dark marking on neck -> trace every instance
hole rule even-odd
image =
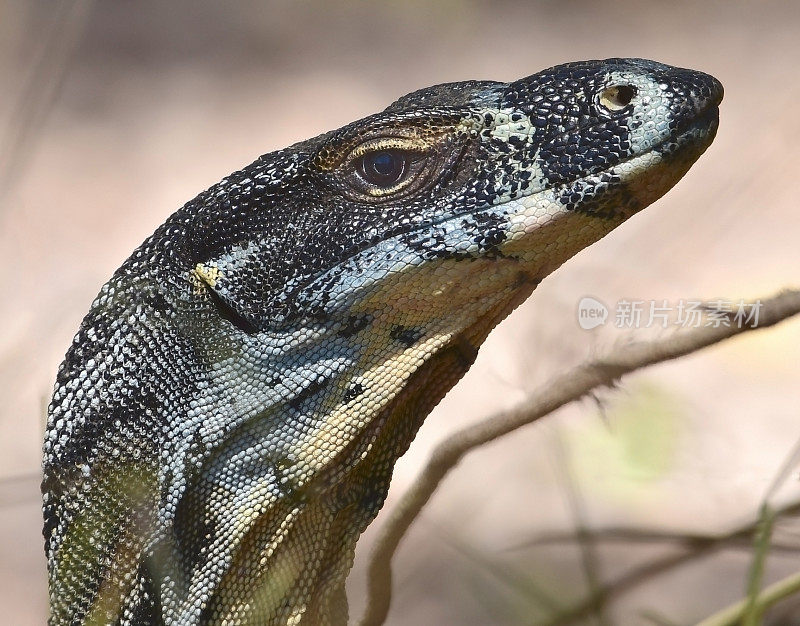
[[[400,343],[406,347],[410,347],[416,343],[423,335],[424,333],[423,329],[412,327],[407,327],[397,324],[392,326],[389,337],[393,340]]]

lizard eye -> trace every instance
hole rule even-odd
[[[427,175],[426,161],[429,155],[427,146],[402,138],[389,137],[370,140],[356,147],[345,160],[340,171],[349,190],[358,198],[375,200],[395,198],[412,192],[425,182]]]
[[[381,188],[390,188],[399,182],[407,172],[410,159],[406,151],[396,150],[384,150],[374,151],[366,154],[357,162],[357,173],[369,184]]]
[[[637,93],[636,87],[629,85],[615,85],[605,88],[599,95],[599,103],[601,107],[610,112],[615,112],[623,109],[630,104]]]

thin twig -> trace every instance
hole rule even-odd
[[[743,613],[742,626],[757,626],[761,621],[762,615],[765,608],[759,601],[759,596],[768,554],[773,548],[772,541],[774,526],[777,515],[771,501],[777,491],[787,480],[800,455],[800,442],[798,442],[784,461],[767,491],[762,502],[759,513],[759,521],[756,528],[753,560],[748,575],[748,581],[746,598],[747,602]]]
[[[754,625],[767,607],[759,601],[759,590],[766,553],[774,550],[770,542],[775,520],[782,515],[791,515],[800,510],[800,502],[787,503],[781,507],[770,507],[769,500],[789,473],[786,469],[797,456],[799,448],[795,446],[768,490],[756,520],[743,523],[726,534],[693,541],[691,536],[685,536],[683,552],[650,562],[625,574],[574,605],[554,614],[551,618],[536,626],[566,626],[593,613],[601,602],[606,605],[612,600],[637,587],[643,582],[685,563],[702,557],[717,550],[730,547],[732,542],[747,541],[748,547],[752,547],[754,534],[756,538],[755,558],[750,573],[747,601],[741,612],[745,619],[749,617]]]
[[[535,626],[568,626],[593,614],[600,604],[607,605],[640,585],[646,580],[652,579],[683,564],[701,557],[724,547],[724,544],[708,544],[697,548],[689,549],[648,562],[641,566],[633,568],[615,580],[607,583],[600,587],[597,592],[581,600],[544,620],[535,621]]]
[[[635,528],[623,526],[612,526],[594,529],[593,533],[596,541],[652,544],[661,542],[682,544],[682,547],[691,548],[722,543],[728,548],[752,548],[754,525],[750,518],[721,533],[701,533],[688,531]],[[578,540],[574,532],[553,531],[541,533],[529,541],[514,545],[510,549],[515,550],[544,545],[562,543],[572,543]],[[800,514],[800,502],[791,502],[775,509],[775,517],[785,517]],[[770,546],[770,550],[776,552],[793,552],[800,551],[800,543],[785,543],[773,541]]]
[[[733,536],[688,532],[655,530],[634,528],[620,526],[601,528],[592,530],[595,542],[651,545],[657,543],[669,543],[688,548],[721,542],[725,542],[727,548],[748,549],[753,548],[752,533],[750,528],[744,533]],[[514,547],[513,549],[518,549],[543,545],[570,544],[577,542],[578,538],[573,531],[557,531],[538,535],[532,540]],[[795,553],[800,552],[800,542],[781,542],[773,540],[770,544],[770,551],[777,553]]]
[[[759,594],[756,602],[761,614],[779,601],[795,593],[800,592],[800,573],[796,573],[767,587]],[[696,626],[733,626],[739,623],[748,607],[749,600],[745,598],[703,620]]]
[[[555,431],[555,448],[556,458],[562,479],[562,483],[565,490],[575,526],[576,539],[580,550],[582,567],[589,595],[596,596],[601,590],[600,560],[597,553],[593,532],[587,520],[584,501],[577,481],[573,473],[562,436],[559,430]],[[598,626],[608,626],[604,602],[598,602],[593,613]]]
[[[678,624],[659,614],[651,610],[641,611],[639,614],[641,618],[651,622],[657,626],[678,626]]]
[[[754,557],[748,575],[747,592],[746,597],[747,601],[742,626],[759,626],[762,609],[758,600],[763,579],[767,556],[770,550],[772,534],[775,518],[775,512],[766,500],[759,509],[759,520],[756,528],[754,546]]]
[[[626,374],[645,367],[680,357],[746,332],[772,326],[800,312],[800,290],[788,290],[768,299],[762,299],[758,325],[753,324],[708,326],[679,330],[667,337],[647,342],[637,342],[618,347],[606,357],[590,361],[554,378],[516,407],[499,413],[472,426],[459,431],[437,446],[420,475],[392,510],[377,539],[368,570],[368,603],[360,626],[377,626],[385,621],[390,606],[392,581],[391,560],[401,539],[449,471],[470,451],[535,421],[561,407],[583,397],[598,388],[612,386]]]
[[[537,626],[567,626],[592,614],[600,602],[607,604],[639,586],[644,582],[686,563],[700,559],[719,550],[731,547],[731,543],[747,540],[747,546],[752,548],[752,538],[762,520],[760,515],[755,521],[751,520],[723,535],[706,537],[695,542],[691,536],[686,536],[682,551],[654,560],[632,569],[615,580],[605,584],[594,594],[554,614],[546,621],[537,623]],[[781,515],[793,513],[800,509],[800,502],[793,502],[773,512],[776,518]],[[600,534],[596,532],[595,538]]]

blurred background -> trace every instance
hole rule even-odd
[[[687,1],[652,2],[480,0],[399,1],[324,0],[211,2],[0,0],[0,497],[0,621],[14,625],[43,624],[47,611],[38,481],[44,414],[58,364],[98,288],[145,237],[183,202],[258,156],[373,113],[409,91],[436,83],[468,79],[512,80],[564,61],[633,55],[705,71],[720,78],[726,90],[717,140],[682,182],[663,199],[564,266],[490,336],[472,370],[428,419],[410,451],[398,464],[387,510],[411,481],[433,446],[450,433],[520,400],[553,375],[628,340],[666,334],[663,329],[619,329],[612,322],[618,301],[752,300],[798,284],[800,225],[798,168],[800,80],[800,2]],[[389,624],[543,624],[560,609],[578,608],[590,592],[611,584],[606,605],[576,624],[691,624],[743,596],[753,554],[748,542],[721,542],[657,573],[647,565],[687,554],[683,535],[723,533],[753,523],[760,503],[786,462],[792,470],[775,496],[775,503],[800,502],[794,447],[800,439],[800,320],[794,320],[669,364],[642,371],[603,396],[603,411],[591,402],[578,403],[468,456],[440,489],[406,538],[395,560],[395,594]],[[386,509],[362,540],[348,588],[353,616],[364,606],[364,559]],[[612,309],[608,324],[587,332],[577,324],[576,307],[583,296],[598,298]],[[800,570],[800,552],[771,552],[764,581],[772,582]],[[781,603],[768,619],[775,624],[800,624],[799,599]],[[800,547],[800,520],[781,520],[775,534],[787,548]],[[582,527],[594,535],[591,551],[569,538]],[[632,529],[665,535],[633,541]],[[621,528],[622,540],[607,534]]]

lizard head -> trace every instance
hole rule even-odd
[[[215,449],[207,470],[177,514],[177,520],[215,517],[216,476],[252,476],[255,502],[236,528],[277,528],[281,503],[309,502],[337,519],[327,545],[348,547],[328,567],[347,572],[355,540],[377,512],[386,494],[394,462],[406,449],[425,416],[465,372],[488,333],[554,269],[671,189],[714,139],[723,87],[712,76],[634,58],[564,64],[508,84],[476,81],[439,85],[404,96],[380,113],[261,159],[212,189],[190,206],[195,231],[192,264],[200,298],[204,291],[231,325],[220,324],[219,316],[200,314],[186,325],[213,368],[202,400],[215,409],[200,413],[205,449]],[[274,566],[254,589],[280,588],[283,569]],[[258,539],[276,546],[284,535],[277,532]],[[275,594],[268,607],[281,607],[281,596]]]
[[[435,86],[403,96],[384,111],[327,134],[263,158],[236,180],[229,179],[225,194],[235,211],[225,220],[213,219],[213,236],[202,239],[199,273],[247,329],[277,328],[302,316],[347,320],[357,313],[374,315],[377,310],[394,311],[394,322],[417,327],[427,316],[440,317],[477,301],[490,305],[524,285],[535,285],[567,259],[670,190],[708,146],[716,133],[722,86],[710,75],[639,59],[612,59],[564,64],[510,83],[472,81]],[[280,194],[270,197],[270,179],[280,180]]]
[[[551,271],[673,187],[714,138],[722,87],[709,75],[633,58],[561,65],[511,83],[473,81],[436,86],[404,96],[384,111],[329,133],[264,156],[189,202],[142,244],[100,291],[59,371],[46,433],[43,490],[53,623],[108,623],[116,610],[121,623],[176,623],[297,623],[326,623],[340,603],[356,540],[383,503],[395,460],[404,452],[426,415],[465,371],[486,334]]]

